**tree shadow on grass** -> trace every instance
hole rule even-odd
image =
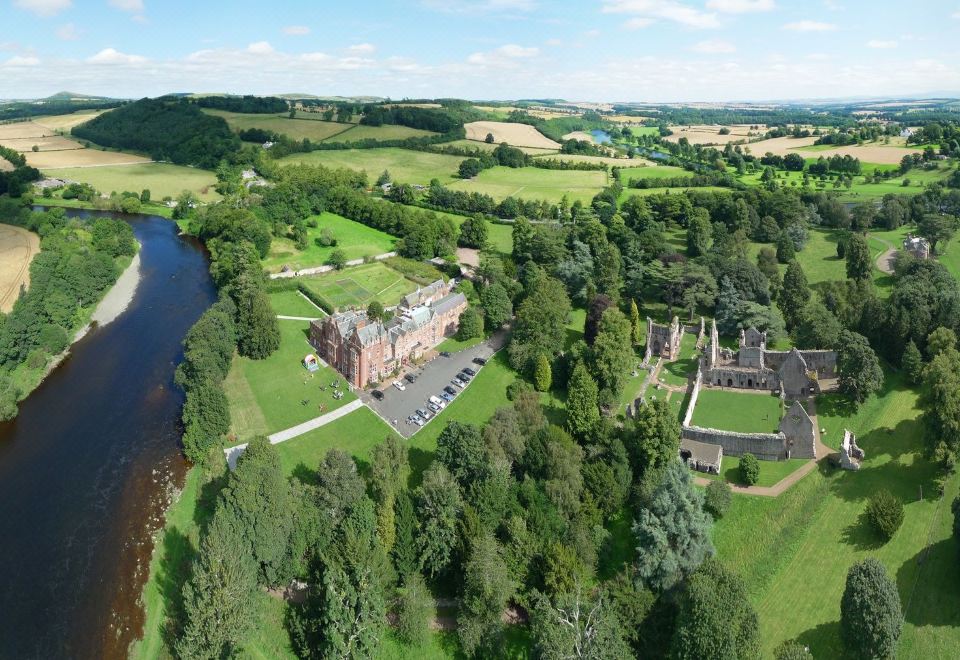
[[[193,513],[193,521],[198,527],[201,538],[202,537],[211,518],[215,509],[218,497],[221,491],[226,484],[228,479],[228,474],[225,473],[219,477],[211,479],[200,486],[197,501]]]
[[[411,490],[417,487],[421,483],[423,472],[428,468],[434,457],[434,453],[417,447],[410,447],[408,453],[409,461],[411,469],[408,481],[408,486]]]
[[[317,473],[316,469],[308,467],[307,465],[301,462],[293,469],[292,474],[293,478],[299,480],[301,483],[309,485],[315,485],[317,482]]]
[[[183,587],[190,575],[191,564],[196,552],[190,539],[177,528],[170,528],[164,533],[157,576],[157,584],[166,617],[162,623],[162,637],[168,649],[172,649],[183,626]]]
[[[884,545],[884,541],[871,526],[865,511],[861,512],[856,521],[845,527],[842,533],[842,538],[843,542],[854,547],[858,551],[876,550]]]
[[[959,549],[955,539],[951,537],[928,546],[904,562],[897,571],[896,578],[906,621],[917,626],[933,626],[960,627],[960,592],[955,588],[960,581],[960,564],[957,560]]]
[[[813,658],[841,658],[845,657],[842,641],[840,637],[840,621],[833,621],[820,624],[813,628],[806,630],[795,638],[798,643],[810,649],[811,654]]]

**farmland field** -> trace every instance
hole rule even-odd
[[[698,397],[691,424],[697,426],[746,433],[773,433],[778,428],[781,416],[781,401],[770,393],[759,394],[703,388]]]
[[[329,150],[293,154],[278,160],[280,164],[322,165],[326,167],[340,167],[366,172],[370,186],[384,170],[388,170],[395,182],[428,185],[431,179],[436,178],[447,184],[454,180],[463,157],[438,154],[394,148],[378,148],[371,149]]]
[[[492,151],[498,147],[499,143],[487,143],[483,141],[461,139],[442,143],[437,146],[450,146],[459,147],[467,149],[479,149],[485,151]],[[559,155],[558,149],[554,148],[546,149],[547,148],[521,147],[517,146],[520,150],[527,154],[536,156],[552,154]]]
[[[570,162],[601,163],[606,164],[612,167],[631,168],[650,163],[642,158],[628,159],[630,158],[618,158],[606,156],[595,156],[579,154],[558,154],[542,157],[546,159]]]
[[[358,124],[353,126],[346,131],[337,134],[325,141],[330,142],[344,142],[359,141],[368,139],[381,140],[391,140],[438,135],[435,132],[398,125],[367,126]]]
[[[285,265],[295,270],[324,265],[332,252],[339,249],[345,253],[347,260],[379,255],[393,250],[396,238],[378,230],[329,212],[325,212],[319,216],[312,216],[318,223],[317,228],[308,228],[308,246],[303,252],[296,248],[292,240],[285,238],[274,238],[267,258],[263,260],[263,267],[269,272],[277,272]],[[337,241],[337,245],[324,247],[316,243],[324,229],[329,229]]]
[[[12,171],[14,168],[13,164],[6,160],[0,157],[0,172]]]
[[[416,290],[417,285],[384,264],[377,262],[353,267],[320,275],[306,276],[299,279],[305,287],[328,301],[337,309],[349,307],[364,307],[375,299],[386,306],[396,305],[401,296]]]
[[[485,141],[487,134],[492,134],[496,143],[506,142],[512,146],[533,147],[551,149],[559,149],[560,145],[538,131],[534,127],[527,124],[487,121],[478,121],[465,124],[467,140]]]
[[[759,141],[746,145],[752,154],[759,156],[769,152],[778,155],[785,156],[790,153],[798,153],[804,156],[821,157],[828,157],[834,155],[848,155],[858,158],[864,163],[891,164],[898,164],[906,154],[920,153],[921,149],[898,146],[894,144],[886,145],[879,143],[838,147],[832,147],[825,145],[813,145],[817,138],[812,136],[805,138],[782,137]]]
[[[731,125],[726,127],[730,132],[722,136],[719,132],[723,126],[717,125],[697,125],[693,126],[671,126],[672,135],[666,137],[666,141],[677,142],[685,136],[690,144],[719,145],[724,145],[731,142],[746,142],[750,137],[763,136],[768,128],[764,125],[758,125],[757,129],[752,129],[750,125]]]
[[[680,167],[665,165],[658,165],[654,166],[634,167],[625,167],[619,171],[620,180],[626,185],[632,180],[659,178],[669,178],[687,176],[693,176],[693,173]]]
[[[88,121],[103,112],[102,110],[82,110],[68,114],[36,117],[33,122],[56,131],[68,131],[73,127]]]
[[[232,130],[236,131],[254,128],[270,131],[280,134],[286,135],[292,139],[301,140],[305,138],[315,141],[321,141],[332,136],[353,128],[354,124],[296,119],[291,119],[285,114],[270,115],[266,114],[251,114],[205,109],[206,113],[224,118]]]
[[[18,298],[22,287],[28,287],[30,279],[30,264],[33,258],[40,250],[40,237],[36,234],[19,227],[4,224],[0,226],[0,275],[0,311],[9,312]]]
[[[144,164],[152,162],[149,158],[129,153],[88,148],[59,151],[33,152],[25,153],[28,165],[41,169],[103,167],[139,164]]]
[[[587,204],[607,183],[607,174],[602,171],[549,170],[530,167],[520,168],[510,168],[498,166],[483,171],[473,179],[456,181],[448,186],[453,189],[488,194],[498,201],[510,196],[525,199],[541,199],[553,203],[559,203],[565,194],[571,202],[579,200]]]
[[[52,167],[45,168],[45,173],[51,176],[89,184],[103,193],[130,191],[139,192],[145,189],[150,189],[152,199],[159,200],[166,196],[175,197],[185,190],[189,190],[205,201],[215,201],[221,199],[213,187],[217,180],[212,172],[194,168],[164,163],[147,163],[139,164],[93,167],[58,168]],[[101,152],[87,149],[79,153],[107,153],[113,156],[131,156],[112,152]]]

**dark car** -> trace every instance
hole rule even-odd
[[[375,399],[381,402],[384,398],[384,394],[382,391],[378,390],[374,390],[371,392],[371,396]]]
[[[462,369],[463,372],[471,376],[476,376],[476,371],[469,367],[466,367]]]
[[[469,382],[472,378],[469,374],[462,372],[458,374],[456,376],[465,382]]]
[[[472,361],[476,364],[481,366],[486,364],[487,360],[484,358],[479,357],[475,357]]]
[[[451,357],[451,353],[447,351],[442,351],[438,354],[442,357],[448,358]]]
[[[450,385],[448,385],[444,387],[444,391],[449,394],[453,396],[455,396],[457,393],[456,389]]]
[[[416,375],[412,373],[407,373],[404,377],[409,383],[413,383],[417,380],[417,376]]]

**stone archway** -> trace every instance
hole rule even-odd
[[[733,387],[733,382],[731,378],[728,378],[727,381],[727,387]]]
[[[753,388],[753,382],[751,378],[748,378],[747,385],[748,388]]]

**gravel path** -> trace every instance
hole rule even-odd
[[[887,274],[893,274],[894,272],[893,264],[897,251],[894,246],[890,242],[875,236],[872,237],[884,244],[887,248],[887,250],[880,254],[876,260],[876,265],[879,270]]]

